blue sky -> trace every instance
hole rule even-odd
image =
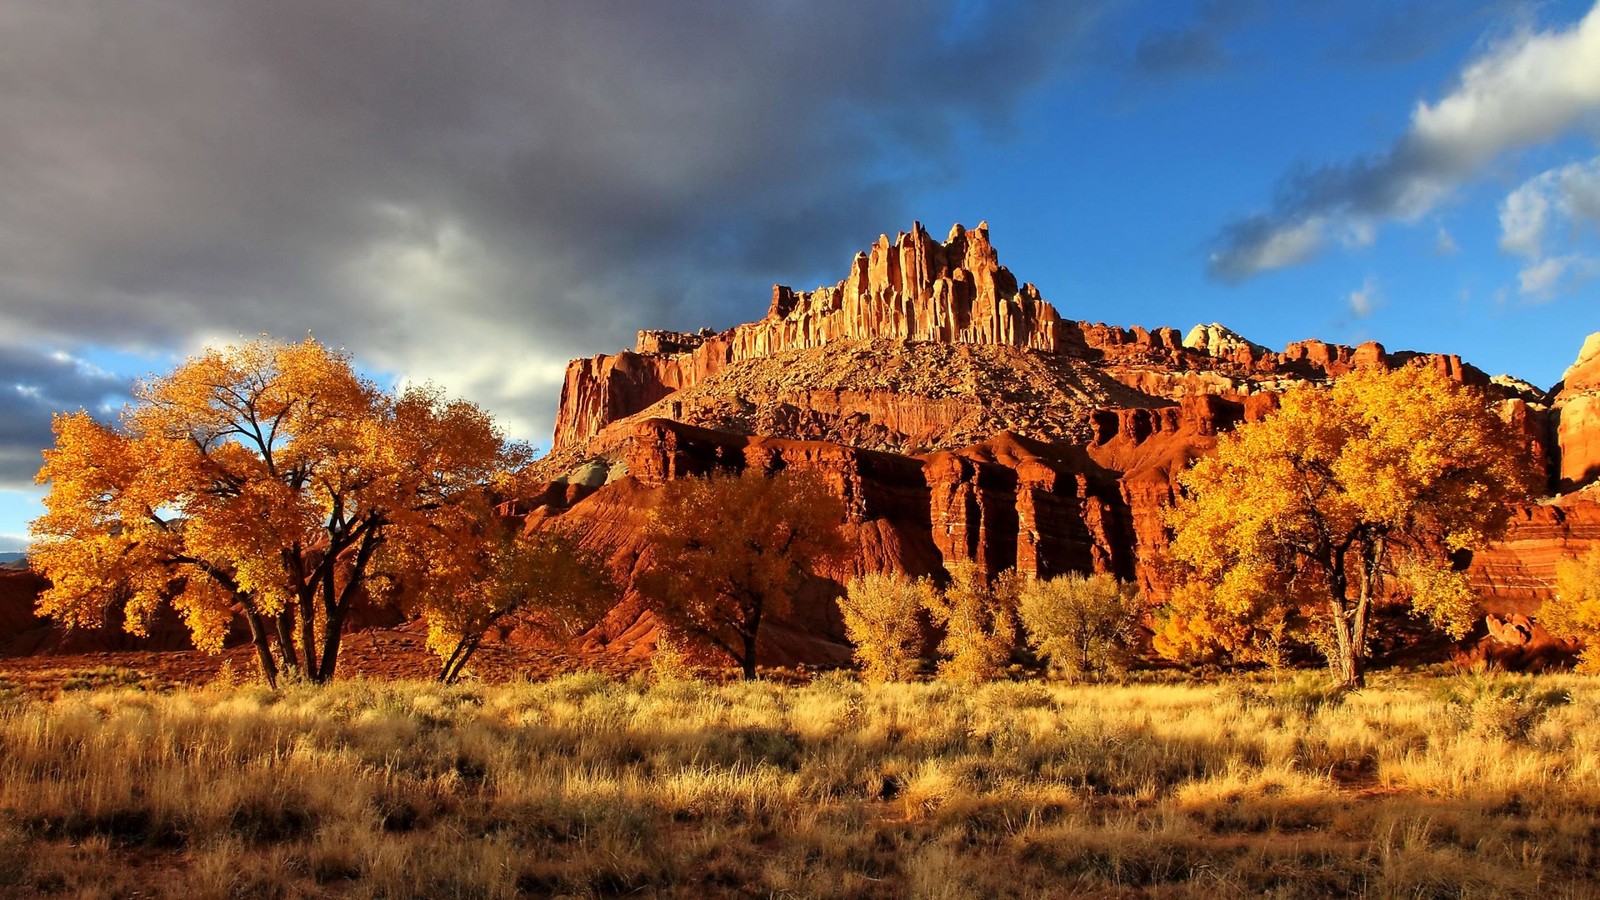
[[[564,360],[627,346],[638,328],[726,326],[761,315],[773,281],[806,288],[839,280],[855,250],[918,219],[935,232],[987,219],[1002,260],[1071,318],[1150,326],[1219,321],[1270,347],[1310,337],[1460,354],[1480,367],[1552,386],[1600,319],[1600,12],[1588,2],[1010,2],[763,3],[732,17],[723,4],[287,1],[268,12],[240,5],[62,0],[0,9],[0,117],[0,297],[0,551],[20,545],[41,491],[30,484],[54,409],[115,410],[129,377],[166,369],[204,345],[265,332],[290,339],[311,331],[384,379],[428,379],[490,408],[517,438],[547,441]]]

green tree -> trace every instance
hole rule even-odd
[[[1284,393],[1279,410],[1220,438],[1216,453],[1198,463],[1180,478],[1185,494],[1170,511],[1171,555],[1206,590],[1193,594],[1211,603],[1201,614],[1224,619],[1241,612],[1288,602],[1322,627],[1322,646],[1337,677],[1350,687],[1363,684],[1371,609],[1391,591],[1456,635],[1464,633],[1473,612],[1463,575],[1450,569],[1447,554],[1478,547],[1502,532],[1509,518],[1509,502],[1526,498],[1537,481],[1517,443],[1481,393],[1419,366],[1390,371],[1361,370],[1338,379],[1331,387],[1300,385]],[[1191,635],[1226,629],[1189,621],[1184,628]]]
[[[1039,655],[1046,658],[1051,669],[1074,681],[1125,669],[1128,650],[1137,632],[1138,619],[1142,606],[1137,588],[1104,573],[1087,576],[1073,573],[1046,580],[1033,580],[1023,587],[1018,601],[1018,613],[1031,645]]]

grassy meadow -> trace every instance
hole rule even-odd
[[[1372,688],[1344,696],[1309,678],[1085,686],[1012,681],[971,688],[934,683],[869,686],[831,674],[806,685],[618,680],[592,674],[500,685],[350,681],[278,692],[233,685],[153,691],[130,685],[85,686],[48,700],[0,690],[0,895],[247,897],[933,897],[1568,897],[1600,895],[1600,682],[1575,676],[1378,675]]]

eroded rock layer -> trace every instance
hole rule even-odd
[[[1176,400],[1195,394],[1235,396],[1279,388],[1296,379],[1336,377],[1361,366],[1429,365],[1459,381],[1488,385],[1488,376],[1452,355],[1390,353],[1373,341],[1354,348],[1314,340],[1290,344],[1280,353],[1255,344],[1219,325],[1199,326],[1186,337],[1173,328],[1127,328],[1064,319],[1032,284],[1021,283],[999,262],[985,223],[969,231],[957,225],[941,243],[916,222],[910,231],[881,239],[853,260],[848,275],[837,284],[802,293],[776,284],[765,318],[718,333],[639,332],[635,350],[574,360],[565,375],[553,441],[555,451],[581,448],[612,422],[644,412],[674,394],[703,383],[738,364],[840,345],[897,343],[1005,348],[1015,357],[1038,356],[1076,360],[1154,399]],[[907,401],[915,392],[899,390],[878,405]]]

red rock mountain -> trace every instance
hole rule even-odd
[[[883,567],[930,574],[961,558],[994,572],[1013,567],[1044,575],[1072,571],[1110,571],[1160,595],[1167,585],[1153,562],[1165,539],[1159,511],[1173,501],[1175,473],[1214,446],[1216,432],[1269,413],[1277,392],[1297,380],[1328,380],[1365,366],[1423,365],[1483,389],[1500,402],[1503,416],[1564,495],[1522,511],[1509,539],[1475,559],[1472,573],[1494,613],[1532,613],[1546,591],[1556,561],[1600,537],[1600,506],[1575,489],[1600,475],[1600,336],[1592,338],[1564,384],[1548,394],[1513,378],[1491,378],[1454,355],[1388,351],[1376,342],[1350,348],[1311,339],[1273,352],[1213,323],[1180,332],[1071,321],[999,263],[986,226],[953,229],[942,243],[916,223],[910,232],[880,239],[853,260],[844,281],[804,293],[776,285],[765,318],[718,333],[641,332],[635,350],[572,361],[566,374],[552,453],[536,466],[548,485],[519,504],[534,527],[558,517],[627,568],[638,558],[640,528],[660,482],[717,468],[806,469],[820,472],[851,505],[859,552],[833,579]],[[845,654],[828,584],[819,584],[813,596],[773,629],[768,650],[782,658],[832,660]],[[597,644],[640,651],[651,643],[652,623],[630,599],[592,637]]]

